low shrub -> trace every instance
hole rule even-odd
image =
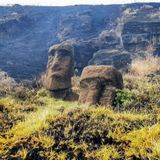
[[[131,106],[132,102],[133,104],[133,100],[132,93],[129,91],[131,90],[125,89],[123,90],[117,90],[116,95],[114,102],[115,107],[121,109],[122,111],[122,108],[125,109],[130,106]]]

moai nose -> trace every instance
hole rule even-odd
[[[52,69],[53,69],[57,68],[60,64],[60,56],[59,58],[58,54],[55,54],[52,65]]]
[[[95,90],[91,90],[89,91],[86,99],[87,99],[88,106],[89,105],[94,105],[99,103],[99,102],[100,88],[96,88]]]

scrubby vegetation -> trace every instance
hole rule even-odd
[[[134,68],[134,74],[132,65],[128,73],[124,75],[125,88],[122,90],[117,90],[117,94],[114,103],[114,107],[108,107],[98,106],[88,107],[84,105],[79,106],[77,102],[72,102],[57,100],[51,97],[49,92],[42,88],[34,88],[23,86],[17,86],[1,95],[0,102],[0,159],[18,159],[35,160],[39,159],[58,160],[73,159],[86,160],[129,159],[160,159],[160,75],[158,75],[159,69],[158,67],[145,74],[139,76],[139,71]],[[142,63],[144,67],[146,63]],[[135,60],[134,65],[135,67],[136,62]],[[138,60],[138,65],[140,60]]]

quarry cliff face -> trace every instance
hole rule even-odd
[[[119,69],[124,69],[131,61],[134,58],[138,55],[144,56],[146,54],[150,54],[159,55],[160,45],[160,3],[156,3],[152,4],[140,4],[118,5],[114,5],[106,6],[102,5],[96,6],[80,6],[58,7],[43,7],[21,6],[17,5],[10,7],[0,7],[0,69],[1,69],[7,72],[13,77],[17,79],[26,79],[35,77],[44,71],[46,67],[49,47],[54,44],[67,42],[73,46],[75,51],[74,60],[75,73],[80,74],[83,68],[89,64],[96,65],[113,65]]]

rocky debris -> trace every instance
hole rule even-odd
[[[114,67],[102,65],[98,65],[100,66],[91,66],[85,67],[82,73],[80,81],[80,89],[81,89],[80,93],[79,102],[81,103],[85,103],[89,105],[95,105],[97,104],[106,106],[108,105],[112,105],[113,100],[115,96],[116,90],[116,88],[121,89],[123,88],[123,81],[121,73],[114,68]]]
[[[65,98],[68,94],[71,87],[71,78],[73,74],[73,61],[74,51],[72,46],[65,44],[60,44],[50,47],[49,52],[48,62],[46,72],[44,79],[44,84],[45,88],[53,92],[53,95],[57,98]]]

